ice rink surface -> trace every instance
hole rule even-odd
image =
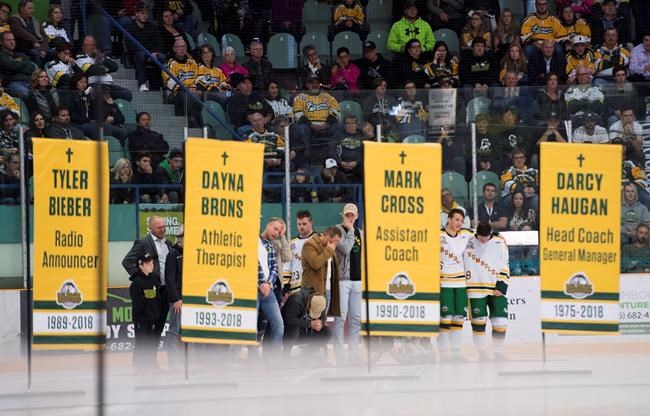
[[[397,365],[388,352],[380,357],[369,373],[365,357],[336,367],[332,353],[327,360],[303,358],[286,363],[269,363],[266,359],[243,360],[239,351],[223,353],[221,348],[205,348],[199,352],[190,350],[187,382],[184,368],[168,370],[166,352],[159,353],[158,360],[163,370],[142,374],[133,374],[130,353],[111,353],[106,355],[104,414],[117,416],[174,415],[184,416],[210,414],[244,416],[297,415],[322,416],[466,415],[636,415],[649,414],[650,370],[650,339],[641,337],[581,338],[571,337],[571,340],[548,340],[544,364],[541,344],[511,345],[506,350],[507,361],[479,360],[472,345],[464,345],[462,362],[454,362],[429,355],[414,363]],[[32,390],[27,391],[26,358],[0,361],[0,415],[98,415],[96,358],[93,353],[34,352]]]

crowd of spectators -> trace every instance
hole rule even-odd
[[[266,183],[282,184],[284,159],[289,157],[292,173],[291,182],[302,185],[291,194],[294,201],[352,201],[355,195],[346,185],[363,183],[362,140],[377,140],[377,126],[381,126],[381,141],[429,141],[443,144],[443,169],[456,171],[467,180],[472,178],[470,123],[476,123],[477,170],[496,173],[494,199],[489,186],[480,211],[494,213],[493,203],[504,216],[493,219],[503,231],[537,227],[540,142],[620,143],[624,148],[623,181],[636,191],[623,192],[623,243],[637,243],[636,225],[649,223],[639,207],[650,208],[646,179],[650,166],[650,140],[641,122],[648,112],[648,87],[642,82],[650,80],[650,18],[641,1],[556,1],[556,14],[551,13],[550,0],[535,0],[532,12],[521,19],[495,1],[458,0],[450,1],[393,0],[393,21],[382,46],[376,38],[363,40],[374,27],[366,20],[368,1],[349,0],[333,2],[329,38],[345,30],[357,33],[361,40],[362,56],[356,59],[347,46],[324,52],[310,43],[299,51],[301,62],[295,72],[275,70],[266,55],[265,45],[272,33],[291,33],[298,42],[305,29],[300,22],[303,1],[227,2],[194,1],[208,22],[218,21],[216,32],[211,24],[207,31],[219,37],[228,32],[243,39],[247,55],[243,60],[232,46],[224,47],[220,57],[209,43],[193,48],[199,27],[190,1],[99,2],[131,36],[124,36],[124,62],[134,65],[138,91],[162,87],[165,102],[174,104],[176,115],[186,115],[190,128],[206,125],[201,116],[202,102],[213,101],[224,109],[228,119],[221,121],[237,140],[265,143]],[[139,111],[135,128],[128,129],[116,99],[131,101],[133,93],[112,79],[119,68],[116,45],[111,40],[109,19],[99,20],[109,27],[95,32],[109,35],[96,38],[83,32],[79,17],[83,12],[66,3],[50,5],[45,23],[34,19],[34,1],[20,0],[16,9],[0,1],[0,74],[2,78],[0,142],[2,175],[11,175],[12,155],[17,152],[17,123],[29,119],[28,150],[33,136],[97,140],[101,134],[116,137],[130,156],[113,165],[115,183],[123,184],[112,193],[113,203],[132,203],[136,197],[126,183],[151,185],[140,192],[140,201],[182,201],[182,191],[169,192],[163,184],[182,185],[182,154],[170,149],[162,135],[151,130],[151,114]],[[455,118],[432,121],[436,91],[453,94]],[[457,35],[459,50],[433,34],[439,29],[450,29]],[[264,192],[266,201],[279,201],[279,192]],[[284,151],[287,127],[291,141],[289,154]],[[164,64],[169,73],[154,68],[155,59]],[[98,11],[89,6],[89,15]]]

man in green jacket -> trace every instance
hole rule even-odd
[[[404,17],[400,20],[394,23],[391,27],[387,42],[387,48],[394,53],[404,52],[405,44],[412,39],[416,39],[420,42],[423,52],[427,52],[432,51],[435,42],[435,38],[431,27],[428,23],[418,16],[417,0],[407,0],[404,4]]]
[[[183,177],[183,164],[184,160],[183,151],[176,149],[170,151],[168,158],[162,161],[157,167],[155,172],[157,182],[163,185],[161,189],[161,203],[177,203],[182,202],[181,187],[166,188],[164,185],[182,185]]]

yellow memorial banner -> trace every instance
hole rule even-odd
[[[432,336],[438,334],[440,317],[439,295],[440,255],[439,229],[441,180],[441,147],[437,144],[400,144],[364,142],[364,214],[367,293],[368,311],[362,307],[362,329],[368,328],[370,335],[407,336]]]
[[[618,333],[619,305],[621,180],[621,146],[611,145],[545,143],[541,145],[540,227],[539,231],[542,308],[542,330],[546,332],[563,333]]]
[[[102,348],[106,340],[106,305],[109,180],[108,149],[106,142],[47,139],[34,139],[34,263],[33,349],[91,349]]]
[[[181,327],[182,340],[186,342],[244,344],[256,344],[257,324],[257,299],[258,247],[263,168],[263,145],[258,144],[190,138],[186,144],[186,182],[183,277]]]

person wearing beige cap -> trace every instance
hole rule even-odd
[[[354,225],[359,216],[357,205],[348,202],[342,209],[342,223],[335,225],[341,232],[343,237],[336,246],[336,253],[339,271],[339,282],[340,316],[335,318],[333,332],[335,349],[338,360],[346,361],[346,355],[344,349],[344,329],[346,318],[348,322],[349,332],[348,359],[354,359],[358,355],[359,337],[361,326],[361,312],[362,298],[361,275],[362,247],[362,230]]]
[[[305,343],[314,348],[309,348],[310,352],[316,354],[320,346],[324,345],[329,336],[329,328],[325,325],[326,319],[326,298],[322,295],[314,294],[314,288],[302,288],[289,297],[282,311],[284,323],[284,335],[283,339],[284,351],[286,357],[290,357],[292,346],[300,340],[301,345]]]

